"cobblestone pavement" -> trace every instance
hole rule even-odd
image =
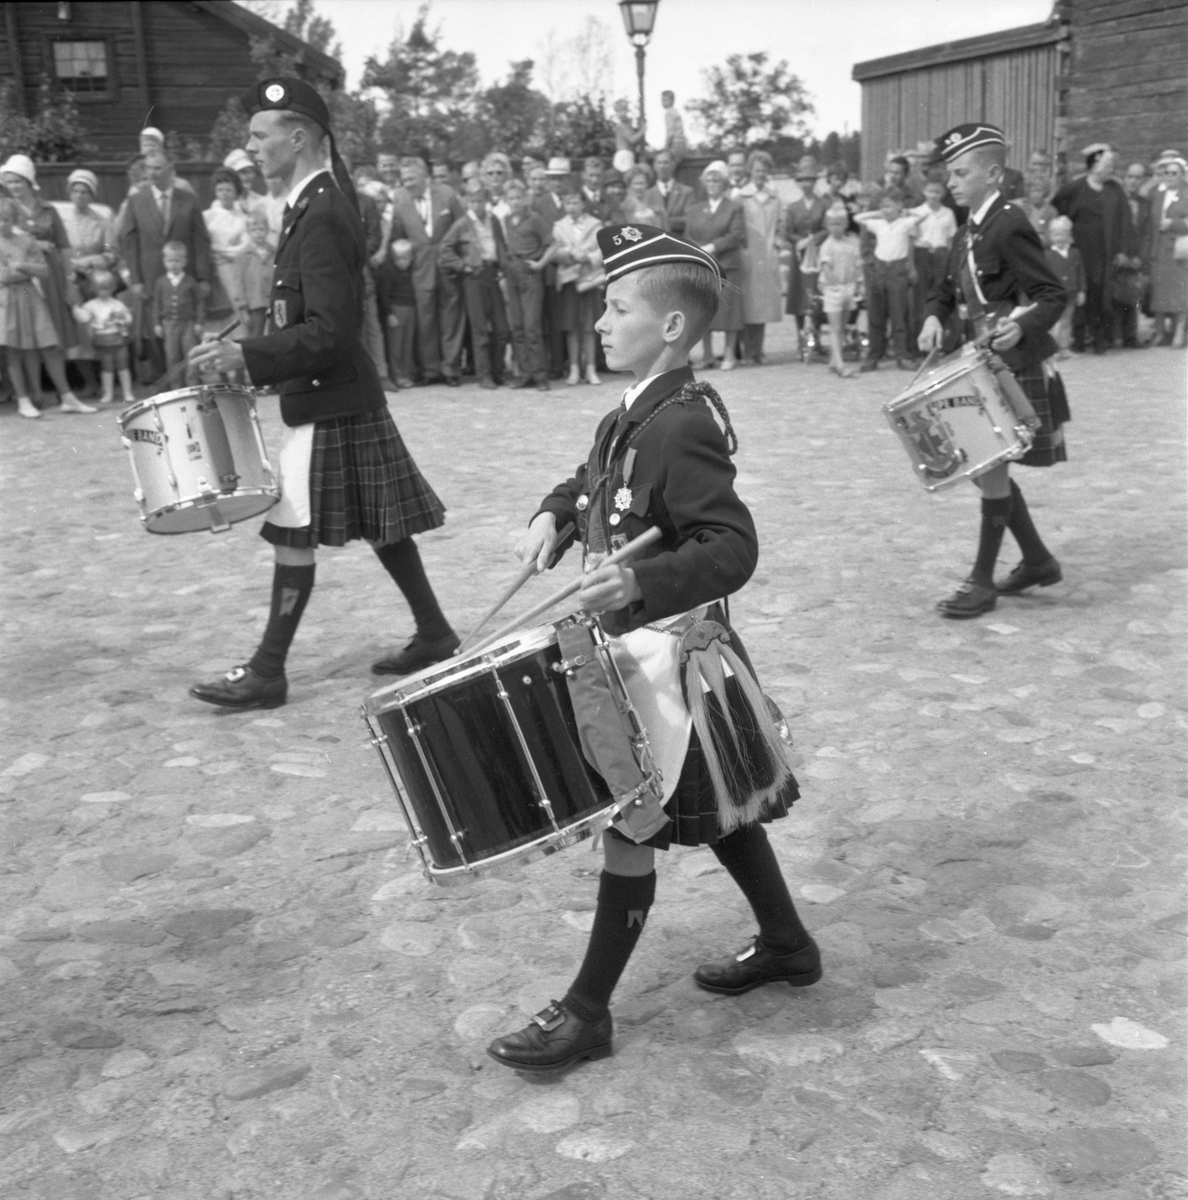
[[[967,624],[941,621],[931,608],[966,572],[977,530],[973,488],[933,497],[920,489],[877,407],[909,378],[893,370],[846,382],[793,361],[787,325],[773,332],[772,366],[715,376],[740,433],[740,489],[758,515],[762,563],[733,609],[764,682],[791,721],[805,800],[771,831],[802,913],[824,949],[826,978],[813,989],[764,988],[738,1000],[699,993],[689,975],[698,962],[740,946],[754,929],[740,896],[706,850],[661,855],[658,903],[616,998],[616,1055],[555,1081],[532,1083],[489,1062],[484,1044],[565,989],[593,916],[598,860],[584,844],[504,878],[446,891],[424,883],[360,713],[371,659],[411,633],[406,610],[366,549],[327,552],[290,664],[291,703],[274,713],[219,713],[187,699],[186,686],[248,656],[267,613],[270,550],[245,525],[228,534],[151,537],[139,530],[127,466],[111,414],[22,421],[2,410],[5,734],[0,769],[0,1195],[48,1200],[341,1200],[439,1197],[460,1200],[671,1200],[1184,1197],[1184,969],[1184,358],[1169,349],[1073,360],[1065,370],[1075,415],[1066,467],[1018,472],[1040,527],[1063,562],[1067,581]],[[516,573],[509,549],[538,497],[581,456],[596,420],[619,396],[612,382],[547,394],[422,389],[393,399],[398,424],[451,513],[422,550],[451,617],[465,629]],[[275,445],[276,401],[261,403]],[[557,581],[526,587],[525,605]]]

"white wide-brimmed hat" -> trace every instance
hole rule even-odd
[[[36,186],[36,171],[33,161],[28,156],[21,154],[13,154],[0,167],[0,174],[13,174],[25,179],[31,185]]]
[[[560,176],[571,174],[571,164],[569,159],[565,157],[551,157],[548,161],[545,171],[546,175]]]

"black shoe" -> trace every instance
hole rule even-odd
[[[483,376],[478,381],[478,387],[488,390],[494,390],[497,385],[494,379],[488,376]]]
[[[773,954],[756,937],[746,948],[730,957],[700,966],[694,973],[694,982],[704,990],[722,994],[739,995],[765,984],[783,982],[795,987],[808,986],[817,983],[822,976],[819,948],[811,938],[806,946],[786,955]]]
[[[878,369],[879,365],[877,360],[868,358],[862,362],[859,368],[859,373],[865,373],[872,372]]]
[[[460,386],[460,377],[456,374],[452,374],[444,377],[444,382],[446,386],[455,388]]]
[[[549,379],[546,377],[542,377],[537,380],[535,385],[537,390],[543,392],[551,391],[551,385]]]
[[[417,382],[417,386],[432,386],[447,383],[448,381],[445,376],[439,374],[423,375]]]
[[[194,684],[188,693],[195,698],[217,706],[239,709],[270,709],[285,705],[287,697],[287,681],[284,675],[268,678],[259,675],[247,665],[241,665],[233,668],[221,678],[207,683]]]
[[[954,619],[964,619],[973,618],[993,610],[996,606],[997,594],[995,588],[978,582],[971,578],[960,585],[953,595],[937,603],[937,611],[944,617]]]
[[[994,584],[999,594],[1013,594],[1034,586],[1047,587],[1062,581],[1062,571],[1059,563],[1053,555],[1041,563],[1032,565],[1020,561],[1003,580]]]
[[[426,641],[418,632],[398,654],[372,663],[371,671],[376,674],[405,675],[449,658],[461,643],[458,637],[452,630],[448,635],[433,641]]]
[[[609,1012],[594,1021],[585,1020],[559,1002],[554,1002],[532,1018],[532,1022],[520,1031],[495,1040],[487,1047],[487,1053],[498,1062],[516,1070],[534,1072],[554,1071],[575,1065],[583,1060],[596,1060],[612,1055],[613,1022]]]
[[[534,386],[534,381],[530,375],[523,375],[512,380],[507,385],[510,390],[519,390],[528,388]]]

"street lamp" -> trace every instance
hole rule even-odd
[[[639,119],[642,128],[645,118],[644,78],[645,68],[645,49],[650,40],[654,28],[659,0],[619,0],[619,5],[626,32],[635,49],[639,92]]]

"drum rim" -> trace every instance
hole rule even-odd
[[[557,643],[557,626],[551,622],[509,634],[481,652],[458,656],[422,669],[372,694],[366,702],[365,711],[368,715],[382,715],[416,700],[435,695],[451,684],[470,680]]]
[[[154,409],[163,407],[176,402],[185,395],[204,392],[229,393],[241,395],[254,406],[255,395],[253,390],[226,384],[216,385],[196,385],[186,388],[176,389],[140,399],[131,407],[118,415],[117,419],[122,429],[135,417]]]
[[[921,380],[910,385],[891,400],[884,405],[884,409],[890,412],[912,400],[925,397],[936,387],[943,386],[959,376],[986,366],[990,353],[982,348],[977,348],[971,354],[960,351],[939,363]]]

